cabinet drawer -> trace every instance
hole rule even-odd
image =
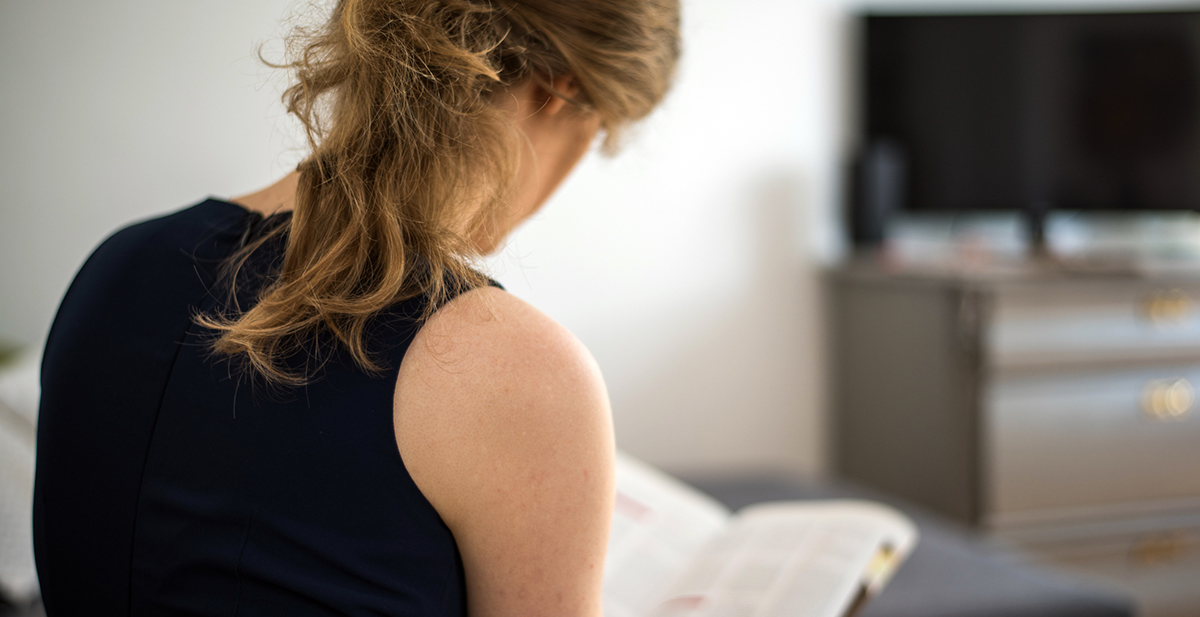
[[[1032,368],[1060,364],[1090,364],[1136,360],[1200,361],[1200,284],[1191,281],[1185,284],[1136,282],[1065,281],[1052,285],[1042,284],[1021,286],[997,291],[995,296],[990,323],[985,332],[989,362],[997,368]]]
[[[1089,537],[1070,532],[1062,541],[1022,546],[1024,555],[1034,561],[1090,578],[1104,580],[1134,596],[1139,606],[1139,615],[1159,617],[1196,617],[1200,601],[1200,527],[1171,525],[1156,529],[1148,527],[1134,531],[1122,531]]]
[[[1200,417],[1193,384],[1200,385],[1200,363],[1134,371],[1093,372],[1063,375],[1009,377],[993,380],[984,397],[985,486],[991,523],[1000,526],[1072,509],[1100,511],[1139,501],[1176,502],[1200,498]]]

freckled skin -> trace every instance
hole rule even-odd
[[[453,531],[463,556],[470,615],[506,616],[571,615],[594,617],[601,615],[601,578],[614,493],[612,429],[606,392],[600,374],[589,354],[570,333],[527,304],[499,290],[488,288],[471,291],[440,310],[418,335],[401,366],[395,401],[395,426],[398,446],[412,477]],[[439,363],[424,339],[443,333],[465,352],[450,366]]]

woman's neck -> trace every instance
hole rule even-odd
[[[295,197],[299,179],[299,172],[294,171],[265,189],[249,194],[231,199],[231,202],[242,206],[265,216],[294,209]]]
[[[270,186],[256,192],[229,199],[230,202],[267,217],[273,214],[294,210],[296,196],[300,175],[298,171],[294,171]],[[506,221],[507,227],[503,225],[496,229],[479,230],[471,240],[482,254],[489,254],[502,244],[504,238],[519,221]]]

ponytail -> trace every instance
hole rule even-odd
[[[427,295],[426,317],[454,295],[487,282],[471,265],[481,256],[471,240],[485,232],[507,205],[519,161],[519,134],[493,98],[515,83],[569,73],[577,78],[584,92],[576,102],[600,114],[611,145],[623,124],[646,115],[665,94],[678,52],[678,0],[340,0],[323,28],[297,31],[289,38],[289,62],[275,67],[292,70],[296,80],[282,98],[288,110],[302,122],[312,154],[300,165],[294,215],[274,233],[286,235],[286,251],[281,268],[248,311],[198,315],[197,322],[217,332],[212,346],[218,353],[243,359],[251,371],[277,384],[301,385],[311,376],[287,370],[282,360],[309,349],[318,332],[330,333],[363,371],[382,370],[365,345],[364,330],[372,317],[396,302]],[[231,290],[240,265],[273,234],[245,246],[229,263]]]

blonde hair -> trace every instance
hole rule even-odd
[[[308,350],[319,334],[329,333],[363,371],[381,371],[363,337],[371,318],[398,301],[427,295],[426,317],[448,298],[487,281],[470,266],[478,255],[470,239],[487,228],[504,206],[518,164],[518,138],[511,120],[492,102],[495,94],[532,78],[547,87],[555,76],[572,75],[581,91],[570,101],[600,115],[607,150],[614,150],[622,127],[649,114],[669,88],[679,51],[679,0],[338,0],[329,19],[321,28],[297,29],[288,40],[289,60],[278,67],[293,70],[296,79],[282,99],[304,126],[312,153],[302,164],[292,220],[237,252],[228,264],[231,296],[241,267],[256,247],[286,233],[286,251],[280,268],[249,310],[196,316],[197,322],[215,331],[213,350],[239,360],[272,383],[302,384],[310,377],[285,368],[283,360]]]

